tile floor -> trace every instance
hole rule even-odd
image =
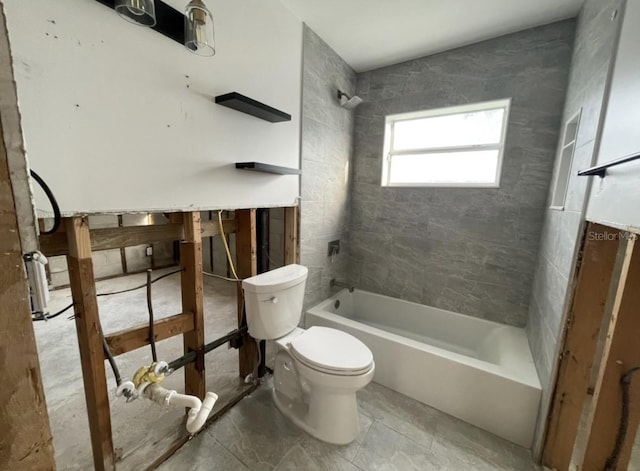
[[[179,450],[159,469],[180,471],[199,470],[412,470],[538,470],[528,451],[379,385],[372,383],[359,393],[362,432],[354,443],[343,447],[328,445],[311,437],[293,425],[275,408],[270,395],[271,379]],[[49,322],[37,322],[35,326],[59,470],[91,470],[91,452],[74,323],[61,316]],[[111,405],[114,442],[120,456],[118,470],[141,470],[158,451],[167,449],[184,428],[182,410],[159,408],[146,400],[130,404],[114,401]],[[205,279],[207,339],[217,338],[235,326],[235,288],[217,280]],[[139,290],[119,296],[99,298],[102,322],[107,333],[146,321],[145,290]],[[237,357],[235,351],[222,348],[207,356],[207,381],[210,389],[220,393],[226,383],[237,380]],[[158,319],[180,310],[179,277],[168,277],[154,286],[154,303]],[[117,358],[123,374],[128,375],[149,358],[148,349],[140,349]],[[98,291],[107,292],[132,286],[144,281],[144,274],[98,282]],[[172,358],[181,351],[181,338],[174,338],[158,343],[160,358]],[[70,293],[67,289],[52,292],[52,312],[70,303]],[[182,383],[181,371],[167,379],[168,387],[180,388]],[[110,388],[115,388],[111,373],[107,370]]]
[[[358,394],[361,414],[361,433],[352,444],[345,446],[328,445],[313,438],[290,423],[276,408],[271,399],[271,377],[251,396],[244,399],[212,425],[189,442],[158,469],[163,470],[331,470],[357,471],[362,470],[507,470],[520,471],[541,469],[531,460],[529,451],[379,385],[372,383]]]

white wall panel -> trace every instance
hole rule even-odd
[[[299,169],[302,24],[276,0],[206,0],[215,18],[217,53],[213,58],[196,57],[179,44],[154,31],[125,22],[110,9],[92,0],[4,0],[10,37],[27,155],[30,165],[50,184],[65,215],[81,213],[259,207],[293,204],[299,192],[298,176],[280,176],[235,170],[235,161],[260,161]],[[213,103],[214,96],[236,91],[293,115],[290,122],[272,124]],[[50,208],[40,191],[36,191],[36,205],[41,212]],[[171,5],[182,11],[187,1],[170,0]]]
[[[638,59],[640,52],[640,1],[630,0],[627,4],[622,26],[620,41],[613,73],[605,120],[597,160],[598,165],[629,155],[640,153],[640,63]],[[587,213],[587,219],[622,228],[640,228],[640,161],[633,161],[609,169],[605,178],[593,177],[593,181]]]

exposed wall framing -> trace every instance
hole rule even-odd
[[[202,275],[202,238],[221,234],[217,221],[201,221],[199,212],[172,213],[169,224],[98,229],[89,229],[87,217],[65,218],[60,230],[53,234],[40,236],[41,251],[47,256],[66,255],[68,261],[85,390],[95,470],[115,470],[115,463],[102,336],[91,255],[93,250],[115,249],[164,241],[180,241],[182,312],[154,322],[154,336],[156,341],[183,334],[185,354],[195,353],[195,360],[185,366],[185,392],[203,398],[206,391],[203,282]],[[256,274],[256,209],[236,210],[234,218],[222,220],[225,234],[236,233],[236,270],[240,279]],[[114,356],[149,345],[149,326],[145,324],[107,335],[106,340]],[[255,340],[245,333],[239,345],[239,371],[241,379],[252,372],[257,363],[258,353]],[[256,387],[245,386],[235,396],[222,398],[217,403],[209,423]],[[297,226],[292,226],[287,233],[291,232],[285,243],[285,250],[292,254],[297,254]],[[238,283],[238,326],[242,327],[246,325],[242,292]],[[160,450],[158,454],[164,461],[187,440],[186,433],[167,451]],[[150,466],[157,466],[159,460]]]
[[[10,178],[4,139],[4,134],[0,128],[0,223],[0,370],[2,374],[2,385],[0,389],[0,469],[13,470],[23,469],[36,470],[55,470],[53,446],[39,364],[29,302],[29,292],[22,256],[24,246],[21,241],[15,199],[18,195],[14,191]]]
[[[587,471],[614,471],[627,469],[633,443],[640,419],[640,390],[637,386],[639,378],[631,377],[629,408],[626,439],[622,443],[615,463],[611,460],[622,419],[622,391],[621,380],[628,371],[640,366],[640,316],[638,311],[640,304],[640,246],[637,235],[590,222],[586,229],[570,312],[565,327],[564,344],[559,361],[558,375],[550,412],[542,463],[549,468],[564,471],[570,469],[572,457],[579,459],[579,469]],[[586,446],[583,453],[574,453],[581,415],[588,397],[588,389],[594,365],[599,365],[598,379],[589,410]],[[602,356],[597,356],[597,345],[603,322],[608,330]],[[624,251],[621,264],[619,251]],[[612,306],[611,313],[607,312],[607,306]]]

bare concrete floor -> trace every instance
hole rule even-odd
[[[72,314],[71,310],[50,321],[34,323],[58,470],[87,470],[93,468],[92,454],[77,340],[74,321],[66,319]],[[142,398],[128,404],[122,399],[115,399],[115,381],[109,366],[105,362],[109,388],[114,445],[119,456],[118,470],[142,470],[184,434],[184,410],[180,408],[165,408]],[[235,284],[205,277],[205,337],[207,342],[219,337],[236,328],[237,322]],[[103,329],[106,334],[148,322],[145,288],[133,292],[98,298]],[[206,356],[207,387],[222,397],[234,395],[239,386],[237,351],[223,346]],[[153,284],[153,302],[155,317],[159,319],[181,312],[179,275],[175,274]],[[150,348],[143,348],[116,357],[123,379],[130,378],[139,367],[151,363]],[[97,293],[111,292],[146,283],[146,274],[141,274],[97,282]],[[157,343],[158,359],[169,361],[182,355],[182,337],[178,336]],[[62,289],[51,292],[50,312],[55,312],[71,303],[70,289]],[[183,371],[179,370],[163,382],[164,387],[183,391]],[[153,273],[155,277],[176,269],[164,269]]]
[[[384,387],[372,383],[359,393],[362,431],[354,443],[343,447],[328,445],[311,437],[296,427],[281,415],[271,400],[271,377],[256,392],[244,399],[217,421],[190,441],[159,468],[163,470],[287,470],[413,470],[538,470],[528,451]],[[62,470],[86,470],[92,468],[90,441],[74,322],[67,320],[66,314],[48,322],[37,322],[35,326],[58,467]],[[111,406],[114,442],[120,456],[118,470],[143,469],[184,433],[182,409],[166,409],[143,399],[129,404],[112,397]],[[205,278],[206,337],[209,342],[235,328],[235,288],[233,284]],[[103,326],[106,333],[147,322],[145,289],[130,293],[99,298]],[[222,348],[206,356],[208,388],[217,393],[230,394],[238,387],[236,351]],[[154,308],[157,319],[180,312],[179,276],[175,275],[154,284]],[[150,349],[145,348],[117,357],[123,377],[129,377],[139,366],[150,363]],[[144,283],[144,274],[98,282],[98,292],[108,292]],[[182,352],[181,338],[177,337],[158,343],[158,358],[172,360]],[[52,292],[51,312],[70,303],[69,289]],[[165,386],[182,390],[183,380],[181,371],[166,379]],[[111,373],[107,368],[110,389],[114,392],[116,386]]]

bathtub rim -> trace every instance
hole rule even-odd
[[[405,344],[413,348],[445,358],[452,359],[468,366],[479,369],[498,376],[541,391],[542,389],[535,365],[531,356],[530,374],[521,374],[505,367],[490,362],[451,351],[390,332],[328,311],[322,308],[333,303],[339,297],[345,294],[350,294],[347,289],[343,289],[332,296],[305,310],[304,325],[307,321],[307,314],[319,316],[339,324],[343,324],[351,328],[356,329],[399,343]],[[488,324],[499,327],[510,327],[516,330],[520,328],[447,310],[387,296],[359,289],[353,291],[376,297],[381,297],[401,302],[436,310],[447,314]],[[529,355],[532,355],[528,341],[526,345],[529,350]]]

